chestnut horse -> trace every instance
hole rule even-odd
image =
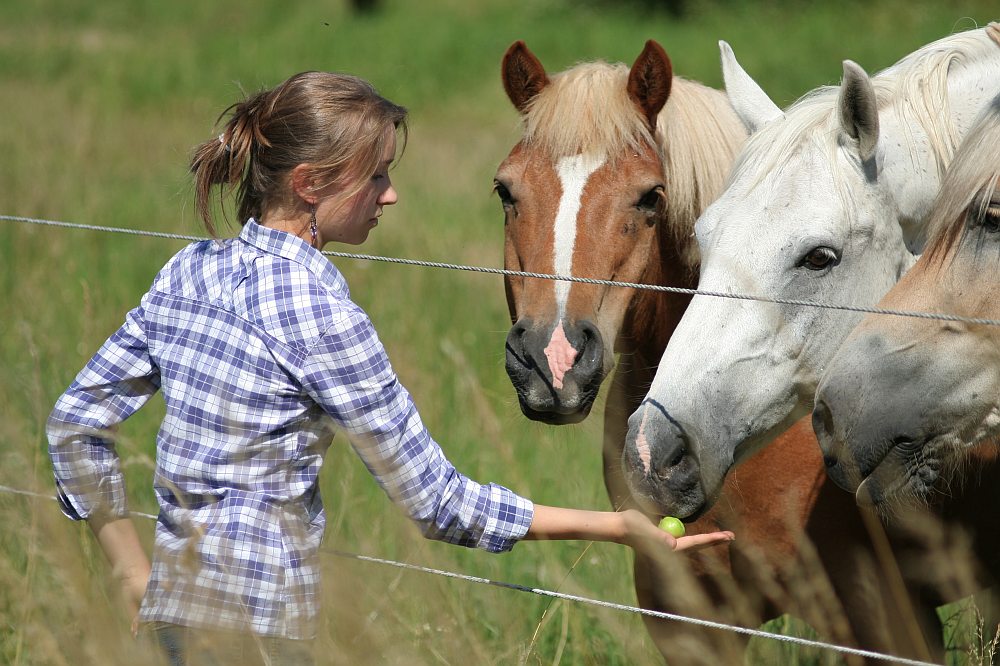
[[[671,63],[661,47],[650,40],[631,68],[599,62],[585,63],[550,77],[522,41],[512,45],[504,56],[502,70],[505,91],[522,116],[524,135],[497,170],[495,185],[505,211],[505,265],[507,269],[691,288],[697,279],[697,248],[692,238],[693,223],[721,189],[730,165],[747,135],[723,93],[672,75]],[[865,601],[855,598],[855,559],[840,556],[857,548],[871,552],[852,499],[827,482],[816,442],[806,421],[732,475],[718,507],[687,527],[693,533],[735,528],[736,542],[664,564],[636,554],[634,583],[641,606],[757,626],[765,619],[789,611],[837,641],[875,645]],[[606,402],[603,457],[606,488],[613,507],[635,506],[622,475],[621,460],[628,417],[640,404],[669,338],[690,299],[662,292],[510,277],[504,282],[513,325],[506,342],[506,366],[525,416],[551,424],[575,423],[587,417],[603,381],[620,355]],[[741,658],[742,638],[644,618],[655,643],[667,659],[709,663]],[[685,586],[669,571],[690,561],[699,585]],[[803,543],[813,542],[821,555],[817,560]],[[841,621],[846,612],[853,627]]]
[[[942,489],[936,484],[954,474],[971,471],[958,462],[982,444],[992,448],[1000,434],[1000,327],[939,320],[868,315],[849,335],[828,366],[817,389],[813,421],[833,478],[857,497],[859,503],[878,506],[911,500],[926,501]],[[903,279],[881,300],[880,307],[909,311],[948,312],[970,318],[1000,320],[1000,138],[1000,99],[998,95],[963,141],[946,175],[927,221],[931,239],[925,252]]]
[[[943,527],[957,543],[970,540],[978,564],[966,568],[977,577],[970,582],[977,586],[1000,583],[1000,408],[1000,326],[915,318],[869,315],[852,331],[825,370],[818,387],[813,419],[831,477],[864,504],[892,512],[900,505],[926,504],[943,517]],[[996,96],[959,146],[926,222],[931,240],[924,255],[879,304],[883,308],[910,311],[946,312],[977,319],[1000,320],[1000,95]],[[994,608],[984,636],[991,639],[999,621]]]

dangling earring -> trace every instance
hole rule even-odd
[[[311,246],[316,247],[317,245],[317,238],[318,232],[316,214],[316,205],[312,203],[311,210],[310,226],[311,242]]]

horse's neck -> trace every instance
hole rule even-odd
[[[959,143],[981,113],[1000,91],[1000,79],[995,75],[1000,69],[1000,48],[983,33],[984,50],[983,57],[975,57],[949,68],[947,83],[947,113],[942,113],[937,99],[903,99],[901,104],[889,104],[880,114],[880,133],[885,152],[884,170],[879,176],[895,200],[907,245],[912,249],[919,249],[922,235],[921,223],[940,187],[941,177]],[[925,118],[917,117],[912,110],[923,106],[927,111]]]
[[[637,290],[627,310],[620,337],[622,341],[620,345],[622,351],[639,354],[654,368],[659,361],[670,337],[680,320],[690,300],[690,296],[650,290]],[[687,248],[679,247],[671,232],[664,227],[660,227],[657,245],[649,263],[649,268],[641,281],[648,284],[693,289],[697,284],[697,272],[686,264]]]

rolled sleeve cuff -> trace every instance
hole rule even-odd
[[[525,537],[532,522],[534,510],[533,503],[502,486],[489,484],[489,499],[491,506],[487,527],[478,545],[479,548],[496,553],[509,551],[516,543]]]
[[[57,497],[63,514],[74,520],[85,520],[96,514],[102,515],[112,519],[127,517],[129,513],[123,475],[118,474],[102,478],[94,488],[70,493],[62,482],[56,479]]]

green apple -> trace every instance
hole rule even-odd
[[[686,530],[683,522],[678,518],[671,516],[665,516],[659,523],[659,528],[667,532],[676,538],[684,536]]]

